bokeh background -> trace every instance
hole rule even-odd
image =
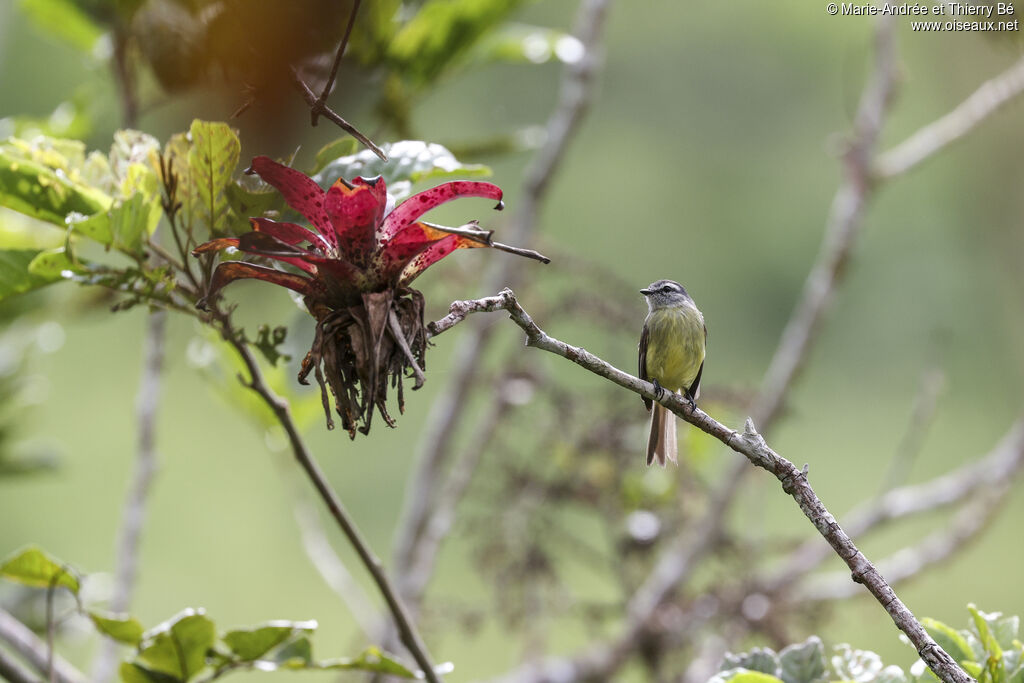
[[[592,109],[553,183],[537,229],[537,248],[599,265],[616,276],[602,285],[639,287],[664,276],[682,281],[703,309],[710,332],[705,385],[743,391],[757,386],[817,251],[841,166],[836,156],[872,61],[872,20],[829,15],[818,2],[614,2],[608,22],[604,64]],[[787,459],[810,465],[812,484],[832,511],[839,514],[877,493],[908,422],[924,373],[937,368],[946,375],[938,409],[910,478],[921,481],[988,452],[1024,405],[1024,108],[1016,102],[963,140],[876,194],[842,288],[772,443]],[[308,495],[280,442],[232,404],[232,394],[202,372],[203,345],[193,322],[172,317],[158,435],[161,465],[150,504],[133,611],[149,626],[188,606],[202,606],[223,627],[275,618],[318,619],[317,647],[324,656],[352,652],[361,641],[342,603],[325,587],[303,553],[292,513],[293,495]],[[68,284],[13,302],[23,314],[6,330],[30,346],[27,388],[12,406],[21,451],[55,455],[57,467],[28,476],[0,478],[0,555],[32,541],[88,572],[110,572],[122,503],[132,469],[135,396],[145,312],[113,314],[93,295]],[[398,427],[355,440],[323,429],[315,388],[295,389],[313,399],[304,434],[375,549],[387,558],[413,459],[432,402],[453,368],[458,329],[436,340],[424,389],[410,396]],[[108,65],[40,29],[14,0],[0,0],[0,115],[48,116],[61,102],[78,102],[89,147],[106,149],[121,120],[117,94]],[[561,66],[555,61],[539,65],[490,64],[456,72],[415,102],[410,119],[416,137],[453,145],[544,123],[554,104]],[[900,18],[898,37],[901,84],[880,144],[885,149],[948,110],[1021,54],[1015,37],[968,33],[916,33]],[[985,533],[955,557],[899,588],[914,613],[963,626],[971,600],[986,610],[1023,614],[1021,518],[1024,496],[1017,490]],[[313,129],[297,97],[265,113],[256,108],[238,119],[245,159],[256,154],[311,156],[339,132],[325,122]],[[500,627],[484,619],[478,632],[437,628],[429,618],[424,627],[437,660],[455,660],[454,683],[498,674],[519,660]],[[196,118],[226,119],[245,96],[226,85],[163,95],[150,78],[144,82],[139,127],[163,139]],[[867,596],[831,606],[821,633],[827,640],[878,651],[889,662],[907,666],[914,658],[883,611]],[[734,521],[766,539],[806,537],[813,531],[770,476],[755,472]],[[506,256],[481,250],[458,254],[420,280],[433,318],[444,312],[448,298],[480,296],[479,276],[488,261]],[[555,320],[537,320],[549,333],[598,352],[617,366],[631,371],[645,306],[637,294],[634,319],[617,337]],[[495,599],[457,528],[432,585],[432,595],[487,602]],[[233,291],[244,323],[292,324],[300,318],[286,293],[253,282]],[[372,136],[379,83],[357,69],[344,69],[332,104]],[[938,514],[893,527],[861,548],[873,559],[910,544],[945,522]],[[576,4],[567,0],[547,0],[517,9],[515,20],[569,31]],[[514,210],[530,151],[479,159],[489,164]],[[599,381],[554,359],[543,362],[569,392],[591,392]],[[543,304],[545,269],[529,265],[526,309]],[[636,398],[625,394],[617,408],[635,417],[639,469],[645,414]],[[86,666],[96,643],[85,635],[62,644],[72,661]],[[551,642],[553,652],[584,644],[588,634],[568,631]],[[736,455],[716,451],[701,475],[711,479]],[[520,332],[496,314],[492,323],[511,344]],[[500,235],[503,218],[471,205]],[[601,586],[580,567],[580,586]]]

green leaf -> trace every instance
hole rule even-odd
[[[274,621],[262,626],[245,629],[238,629],[226,632],[222,639],[237,657],[244,661],[252,661],[258,659],[274,648],[300,633],[309,633],[317,628],[317,623],[313,621],[300,622]]]
[[[179,679],[173,676],[147,669],[134,662],[123,662],[118,669],[122,683],[180,683]]]
[[[882,671],[883,667],[880,657],[875,652],[854,649],[845,643],[832,648],[834,653],[831,658],[831,665],[834,673],[840,680],[855,681],[870,681]]]
[[[779,659],[775,652],[769,648],[756,648],[748,652],[739,654],[727,653],[723,656],[723,661],[720,667],[721,670],[742,669],[769,674],[776,677],[781,676],[781,669]]]
[[[276,651],[269,661],[264,661],[277,667],[288,669],[301,669],[310,667],[312,663],[312,646],[310,641],[307,637],[303,636],[288,643]]]
[[[42,252],[38,250],[22,250],[0,250],[0,301],[16,294],[24,293],[44,286],[61,279],[61,275],[40,275],[30,270],[30,265]]]
[[[709,679],[707,683],[782,683],[780,679],[772,675],[757,671],[752,671],[742,668],[733,668],[719,673]]]
[[[818,637],[812,636],[803,643],[791,645],[783,649],[779,654],[778,658],[781,670],[781,677],[785,683],[809,683],[825,679],[826,665],[824,646]]]
[[[417,674],[398,661],[394,656],[376,647],[368,648],[356,658],[343,658],[332,660],[328,660],[318,664],[316,668],[335,670],[354,670],[387,674],[409,679],[418,678]]]
[[[981,611],[972,603],[967,606],[972,618],[974,626],[987,655],[991,658],[999,660],[1002,655],[1002,649],[998,641],[995,636],[991,627],[1001,615],[1000,613],[990,614]]]
[[[34,24],[45,32],[53,35],[82,51],[91,52],[104,30],[69,0],[20,0],[20,9]]]
[[[31,546],[18,551],[4,560],[0,567],[0,575],[7,579],[32,587],[45,588],[52,586],[65,587],[76,595],[80,587],[79,581],[70,568],[66,568],[60,561],[50,556],[37,547]]]
[[[129,178],[132,168],[139,165],[151,171],[155,174],[158,168],[158,160],[160,152],[160,143],[155,137],[140,131],[129,129],[123,129],[115,132],[109,156],[110,167],[116,179],[123,183]],[[134,188],[129,186],[122,196],[130,196]]]
[[[981,675],[985,668],[979,663],[972,661],[965,661],[960,663],[961,667],[971,676],[976,679],[980,679]],[[934,680],[939,680],[930,669],[925,670],[931,674]]]
[[[336,159],[353,155],[359,150],[360,143],[349,135],[338,139],[323,146],[317,153],[315,161],[314,173],[318,172],[324,168],[328,163]]]
[[[238,162],[240,151],[240,141],[233,129],[223,122],[206,122],[196,119],[190,127],[191,147],[188,156],[188,160],[195,196],[195,209],[212,234],[223,234],[230,221],[228,202],[225,193]]]
[[[246,176],[234,181],[226,187],[225,192],[231,212],[231,222],[227,229],[230,234],[241,234],[252,229],[249,223],[249,216],[261,216],[272,210],[279,210],[285,207],[282,195],[267,184],[267,190],[252,189],[251,176]]]
[[[994,619],[990,626],[994,636],[1004,651],[1014,649],[1014,642],[1018,638],[1020,626],[1020,618],[1014,614],[1014,616],[1002,617],[1000,613],[993,614]]]
[[[138,645],[141,641],[143,633],[143,627],[137,619],[128,615],[105,614],[97,611],[90,610],[87,613],[97,630],[117,641],[131,645]]]
[[[214,625],[200,610],[187,609],[166,622],[143,634],[143,649],[138,653],[135,662],[148,670],[169,675],[186,682],[206,666],[206,652],[214,644],[216,636]]]
[[[388,57],[405,77],[414,83],[421,85],[432,81],[467,54],[481,37],[500,23],[514,10],[522,4],[524,0],[427,0],[416,15],[403,26],[395,36],[388,47]]]
[[[141,254],[143,246],[143,236],[151,235],[159,222],[160,214],[160,206],[157,202],[140,192],[121,202],[108,213],[112,238],[114,246],[127,253],[134,254]]]
[[[41,251],[28,265],[28,270],[32,275],[52,281],[69,277],[69,275],[85,272],[85,268],[81,265],[72,261],[68,256],[64,247]]]
[[[955,630],[942,622],[926,617],[920,621],[931,637],[957,662],[975,659],[974,654],[967,640]]]
[[[111,198],[101,191],[71,179],[78,174],[70,169],[76,164],[84,164],[84,153],[81,159],[69,159],[63,154],[69,150],[56,146],[45,149],[33,148],[23,141],[12,139],[0,146],[0,204],[27,215],[64,227],[66,217],[73,212],[84,215],[91,215],[106,209],[111,205]]]
[[[363,4],[357,16],[355,29],[352,34],[345,55],[346,61],[351,58],[360,63],[368,65],[379,64],[398,27],[397,16],[402,4],[400,0],[375,0],[372,2]]]
[[[368,150],[363,150],[354,154],[338,158],[326,164],[321,171],[312,177],[322,187],[327,188],[340,177],[350,179],[359,176],[368,177],[381,176],[387,184],[389,193],[399,198],[409,193],[411,183],[427,180],[434,180],[452,177],[474,177],[490,175],[491,171],[487,166],[472,164],[463,164],[446,148],[439,144],[412,140],[381,144],[390,161],[385,163]]]

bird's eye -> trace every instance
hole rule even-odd
[[[661,291],[666,293],[672,291],[672,288],[668,285],[666,285],[662,287]]]

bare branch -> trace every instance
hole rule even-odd
[[[952,143],[969,133],[991,115],[1024,92],[1024,57],[1001,74],[982,84],[975,92],[949,113],[920,129],[903,142],[878,157],[874,166],[873,174],[876,179],[890,179],[908,172]]]
[[[493,230],[486,230],[482,228],[474,221],[456,228],[421,221],[430,227],[440,231],[465,237],[479,243],[498,250],[536,260],[546,264],[550,263],[551,259],[534,250],[507,245],[493,241]]]
[[[860,551],[827,510],[809,484],[806,468],[802,471],[769,447],[749,417],[742,433],[729,429],[677,394],[667,394],[659,402],[675,414],[744,456],[753,464],[772,473],[782,484],[783,490],[792,497],[809,520],[851,570],[853,581],[864,585],[891,617],[896,625],[913,643],[922,659],[937,676],[947,683],[969,683],[973,681],[928,634],[873,565]],[[593,373],[649,399],[658,400],[655,386],[620,370],[581,348],[572,346],[546,334],[519,304],[511,290],[505,289],[498,295],[505,299],[505,308],[513,321],[526,333],[526,345],[563,357]]]
[[[324,105],[329,94],[335,82],[339,68],[353,28],[361,4],[361,0],[354,0],[345,32],[337,49],[329,76],[325,83],[321,93],[311,111],[311,125],[315,127],[317,124],[321,109]]]
[[[113,612],[123,613],[129,610],[138,572],[138,555],[147,502],[153,478],[157,469],[157,455],[155,445],[156,424],[164,360],[164,345],[166,334],[166,311],[156,310],[149,315],[144,343],[144,361],[136,403],[136,414],[138,427],[135,471],[122,512],[113,591],[110,607]],[[104,638],[93,665],[93,680],[99,683],[112,679],[117,663],[117,644],[111,639]]]
[[[5,610],[0,609],[0,640],[6,643],[15,652],[22,657],[32,668],[41,673],[48,671],[49,657],[47,645],[30,629]],[[58,683],[87,683],[88,678],[59,655],[55,655],[53,664],[55,678]]]
[[[311,109],[311,115],[315,123],[317,116],[323,116],[337,125],[374,153],[378,157],[385,163],[388,159],[386,155],[377,145],[318,98],[306,83],[296,69],[292,67],[291,72],[293,81],[307,103]]]

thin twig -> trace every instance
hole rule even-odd
[[[129,610],[138,572],[138,557],[148,498],[157,469],[156,436],[156,424],[165,354],[166,323],[167,317],[165,310],[155,310],[149,314],[144,342],[144,359],[136,402],[137,439],[135,471],[122,511],[113,592],[110,603],[111,610],[123,614]],[[105,638],[102,642],[93,666],[93,680],[98,683],[109,680],[113,675],[117,660],[117,645],[114,640]]]
[[[34,632],[5,610],[0,609],[0,639],[25,660],[30,666],[41,674],[45,674],[48,670],[48,649],[45,641],[39,638]],[[54,659],[53,669],[58,683],[86,683],[87,677],[58,654]]]
[[[394,339],[405,356],[413,371],[415,379],[414,389],[418,389],[422,387],[425,382],[425,377],[423,372],[409,345],[394,309],[390,309],[388,323]]]
[[[340,127],[370,150],[383,161],[388,161],[387,155],[373,142],[328,106],[320,101],[303,79],[296,68],[292,67],[291,72],[293,81],[311,109],[311,116],[321,115]]]
[[[315,127],[317,125],[320,112],[326,101],[336,80],[337,74],[346,48],[361,4],[361,0],[354,0],[345,32],[339,45],[336,51],[329,76],[316,103],[311,110],[311,125]]]
[[[915,460],[923,447],[929,427],[935,416],[939,397],[945,384],[945,374],[937,368],[932,368],[924,373],[919,390],[914,400],[911,417],[883,482],[882,493],[905,483]]]
[[[371,549],[309,451],[291,415],[288,403],[273,392],[266,383],[262,371],[249,348],[233,328],[227,315],[215,309],[212,314],[220,334],[239,354],[249,373],[249,380],[244,384],[257,394],[272,411],[286,433],[294,455],[371,576],[387,604],[402,642],[422,669],[424,677],[431,683],[440,683],[440,679],[427,653],[426,647],[398,593],[389,580],[380,561]]]
[[[969,133],[991,115],[1024,92],[1024,58],[1021,58],[1004,72],[984,83],[972,94],[953,110],[941,118],[921,128],[900,144],[880,155],[874,165],[873,174],[876,179],[890,179],[908,172],[952,143]]]
[[[655,386],[620,370],[581,348],[572,346],[546,334],[519,304],[511,290],[505,289],[500,293],[510,317],[526,334],[526,345],[563,357],[591,372],[646,398],[658,401],[675,414],[744,456],[751,464],[771,472],[782,484],[783,490],[792,497],[809,520],[851,570],[853,581],[864,585],[891,617],[896,625],[913,643],[922,659],[937,676],[947,683],[970,683],[974,682],[929,635],[877,570],[842,529],[810,486],[806,470],[801,470],[770,448],[748,417],[743,433],[729,429],[679,395],[662,393],[660,400]]]
[[[493,241],[493,230],[486,230],[480,227],[475,221],[459,227],[448,227],[422,221],[428,226],[440,231],[465,237],[479,243],[498,250],[536,260],[546,264],[550,263],[551,259],[536,251],[531,249],[516,247]]]

